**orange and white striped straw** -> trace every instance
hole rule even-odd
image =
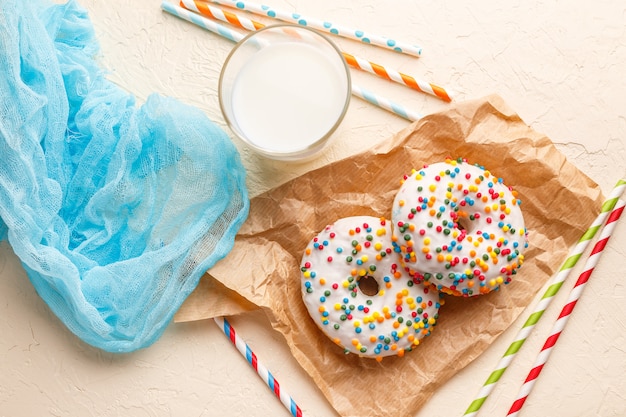
[[[368,61],[345,52],[341,52],[348,65],[388,80],[401,84],[418,91],[435,96],[449,103],[452,99],[452,95],[443,87],[421,80],[415,78],[409,75],[401,73],[397,70],[385,67],[379,64]],[[204,1],[196,0],[181,0],[180,5],[189,10],[210,18],[228,23],[236,27],[250,31],[258,30],[266,26],[262,23],[209,4]]]
[[[344,58],[349,65],[397,83],[402,84],[418,91],[435,96],[447,102],[452,100],[451,94],[442,87],[425,81],[419,80],[411,76],[401,73],[397,71],[352,55],[342,51]]]
[[[264,24],[246,18],[240,17],[233,13],[217,7],[212,6],[206,2],[190,0],[180,0],[180,5],[185,8],[205,16],[211,18],[225,22],[237,27],[250,31],[254,31],[265,27]]]
[[[216,21],[182,7],[180,7],[163,0],[161,4],[161,8],[172,15],[187,21],[207,30],[219,35],[226,39],[235,42],[241,41],[245,36],[237,31],[231,29]],[[396,103],[392,102],[386,98],[372,92],[366,91],[353,83],[351,90],[351,94],[363,99],[376,106],[412,121],[418,120],[421,116],[407,109]]]

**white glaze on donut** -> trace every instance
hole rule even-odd
[[[320,232],[307,246],[301,263],[303,299],[312,318],[324,333],[347,353],[355,353],[361,356],[381,358],[385,356],[402,355],[416,346],[422,338],[429,334],[436,322],[440,301],[440,293],[434,289],[415,282],[401,267],[399,254],[394,251],[391,239],[391,226],[389,221],[371,216],[357,216],[340,219]],[[372,278],[378,291],[371,291]]]
[[[413,172],[405,177],[393,203],[392,214],[394,246],[402,252],[402,262],[415,279],[429,282],[437,286],[439,290],[455,295],[468,297],[488,293],[511,281],[524,260],[524,252],[528,245],[525,225],[517,193],[488,171],[483,168],[459,159],[436,163]]]

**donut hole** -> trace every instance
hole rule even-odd
[[[467,233],[471,233],[473,228],[474,228],[475,224],[472,217],[467,213],[463,213],[458,215],[453,220],[458,230],[463,230]]]
[[[471,227],[471,223],[470,219],[463,217],[456,220],[455,223],[456,224],[458,229],[461,230],[469,231],[470,227]]]
[[[359,288],[362,293],[368,296],[373,296],[379,293],[379,285],[375,278],[369,275],[365,275],[358,278],[357,283]]]

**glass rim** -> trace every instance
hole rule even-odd
[[[280,23],[276,24],[268,25],[260,29],[249,33],[240,40],[229,52],[220,71],[218,83],[218,99],[221,112],[230,130],[243,142],[257,151],[269,157],[273,157],[277,159],[300,159],[316,152],[320,150],[344,119],[349,107],[352,92],[350,71],[342,52],[336,44],[326,35],[308,27],[289,23]],[[224,102],[224,80],[227,69],[233,58],[243,45],[247,43],[250,39],[264,32],[282,28],[289,28],[293,30],[298,30],[305,31],[312,34],[322,40],[335,51],[343,69],[342,74],[345,73],[346,89],[343,106],[338,116],[332,126],[320,137],[314,141],[299,149],[285,152],[277,151],[273,149],[269,149],[251,141],[239,129],[235,120],[231,120]]]

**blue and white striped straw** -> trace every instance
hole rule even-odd
[[[213,3],[226,5],[230,7],[286,22],[309,27],[321,32],[346,38],[402,53],[412,55],[418,57],[422,55],[422,47],[364,31],[356,29],[344,27],[328,21],[314,18],[310,16],[305,16],[299,13],[280,10],[264,5],[249,1],[237,0],[211,0]]]
[[[191,11],[164,1],[160,4],[163,10],[173,15],[219,35],[234,42],[240,42],[244,37],[244,35],[216,21],[211,20]],[[352,95],[356,96],[372,104],[402,117],[410,121],[414,121],[419,119],[423,116],[409,110],[404,107],[370,91],[364,89],[352,83]]]
[[[165,1],[161,2],[161,8],[165,11],[184,20],[186,20],[196,25],[219,35],[233,42],[239,42],[246,36],[215,21],[206,18],[196,13],[194,13],[186,9],[172,4]]]
[[[368,102],[402,117],[410,121],[416,121],[422,118],[422,115],[414,112],[401,105],[362,88],[352,83],[352,94]]]

